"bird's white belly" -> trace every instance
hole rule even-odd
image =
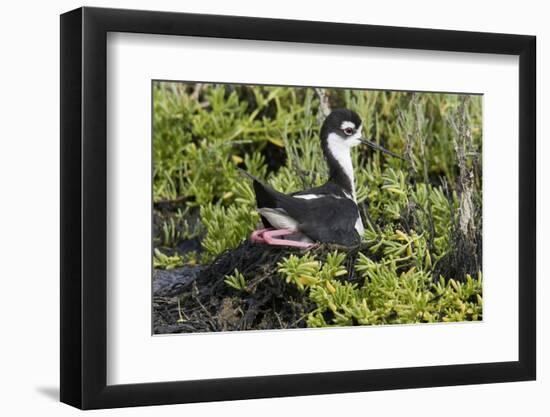
[[[261,208],[257,210],[261,215],[265,217],[274,228],[281,229],[297,230],[298,221],[289,216],[282,210],[267,208]]]

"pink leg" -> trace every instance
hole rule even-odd
[[[293,240],[277,239],[274,237],[279,236],[283,236],[290,235],[296,232],[288,229],[277,229],[273,230],[265,231],[262,235],[263,240],[268,244],[272,245],[287,246],[301,248],[310,248],[316,245],[312,243],[301,242]]]
[[[263,228],[265,229],[261,229],[253,231],[250,237],[250,240],[254,243],[266,243],[264,239],[263,240],[263,235],[266,231],[275,230],[271,228]]]

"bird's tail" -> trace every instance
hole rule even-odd
[[[248,172],[239,168],[240,173],[248,178],[252,179],[253,183],[253,188],[255,193],[257,206],[259,208],[265,208],[263,207],[273,208],[277,207],[276,198],[279,193],[269,186],[265,184],[260,180],[256,177]]]

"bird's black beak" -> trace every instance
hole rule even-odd
[[[367,145],[368,146],[373,149],[387,154],[400,159],[406,161],[408,160],[404,157],[390,151],[372,141],[369,140],[365,138],[359,138],[360,142]]]

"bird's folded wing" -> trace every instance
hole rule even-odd
[[[309,194],[289,195],[283,194],[264,184],[259,183],[255,185],[258,202],[258,208],[266,207],[283,210],[290,217],[296,221],[299,230],[314,240],[322,242],[335,242],[346,245],[357,244],[359,237],[355,229],[358,213],[356,204],[350,199],[328,194],[313,194],[311,189]],[[300,196],[315,195],[315,198],[304,198]]]

